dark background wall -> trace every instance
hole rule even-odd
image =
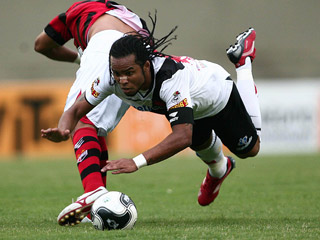
[[[123,0],[118,2],[125,4],[149,22],[148,12],[154,13],[154,9],[158,9],[158,21],[156,35],[160,37],[169,31],[176,25],[180,26],[176,32],[178,39],[168,48],[167,53],[178,55],[186,55],[201,59],[206,59],[221,64],[234,76],[234,67],[229,63],[225,54],[225,50],[230,44],[235,42],[235,35],[251,26],[255,28],[257,32],[256,46],[257,50],[257,57],[254,63],[254,74],[256,78],[320,78],[320,32],[319,28],[320,18],[319,14],[320,0],[238,0],[201,0],[197,1],[179,0],[163,0],[159,1],[149,0]],[[1,0],[0,19],[1,40],[0,49],[0,81],[11,80],[27,80],[43,78],[49,79],[56,78],[73,78],[77,67],[76,65],[51,61],[33,51],[34,38],[42,31],[44,26],[57,14],[64,11],[75,1],[69,0],[30,0],[26,1],[10,0]]]

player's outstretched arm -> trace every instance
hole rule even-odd
[[[59,121],[59,123],[57,128],[53,128],[43,129],[41,131],[41,135],[42,137],[54,142],[58,142],[65,141],[70,138],[70,134],[74,129],[79,120],[83,117],[94,108],[94,106],[88,103],[83,93],[68,110],[63,113]]]
[[[146,151],[142,154],[143,156],[140,155],[136,158],[146,160],[146,164],[149,165],[157,163],[170,157],[184,149],[190,146],[192,142],[192,124],[186,123],[182,124],[177,124],[172,127],[172,133],[167,136],[164,140],[152,148]],[[137,171],[139,166],[137,166],[135,160],[123,158],[121,159],[111,161],[107,161],[106,166],[102,170],[102,172],[110,171],[114,174],[129,173]]]
[[[78,58],[78,53],[64,46],[61,46],[58,44],[52,39],[44,32],[41,32],[37,37],[34,44],[34,50],[39,53],[53,60],[60,61],[70,62],[74,62],[79,59]]]

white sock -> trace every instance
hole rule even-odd
[[[219,137],[213,132],[213,139],[211,145],[206,149],[197,152],[198,156],[208,165],[210,175],[214,177],[219,178],[223,177],[225,173],[227,170],[227,158],[224,156],[223,151],[223,146],[221,141]]]
[[[258,135],[260,136],[261,130],[261,116],[259,102],[252,73],[252,68],[251,61],[250,57],[247,57],[244,65],[238,68],[236,68],[237,76],[237,88],[246,108],[246,109],[250,116],[255,127],[256,127]]]
[[[224,155],[223,158],[219,159],[221,160],[215,163],[208,164],[209,168],[209,174],[213,177],[218,178],[222,178],[225,174],[227,170],[227,159]]]

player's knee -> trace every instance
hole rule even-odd
[[[75,133],[76,132],[81,129],[88,128],[92,128],[96,130],[97,132],[97,128],[92,124],[84,123],[82,121],[78,121],[78,123],[76,125],[74,130],[72,131],[71,135],[72,139]]]
[[[202,150],[203,150],[209,147],[212,142],[213,139],[211,135],[210,138],[206,140],[203,144],[196,146],[192,144],[190,146],[191,149],[196,152]]]
[[[254,146],[249,152],[241,154],[237,154],[236,153],[237,157],[244,159],[249,157],[253,157],[257,156],[260,150],[260,143],[259,138]]]
[[[210,141],[210,145],[203,149],[200,149],[196,151],[196,155],[205,162],[210,162],[223,154],[222,151],[222,143],[220,139],[216,136],[213,139],[211,136]]]

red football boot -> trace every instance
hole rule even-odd
[[[237,36],[237,41],[234,45],[233,47],[232,45],[225,51],[227,51],[227,55],[231,62],[235,64],[236,68],[240,67],[245,64],[245,60],[247,56],[251,58],[251,62],[254,60],[256,51],[255,46],[256,31],[252,28],[249,28],[248,30],[242,33]]]
[[[208,205],[214,201],[217,196],[218,196],[221,185],[225,178],[229,175],[233,168],[235,168],[235,160],[231,157],[227,157],[227,170],[224,176],[221,178],[212,177],[209,173],[208,169],[207,174],[202,183],[200,189],[198,196],[198,203],[203,206],[204,206]]]

